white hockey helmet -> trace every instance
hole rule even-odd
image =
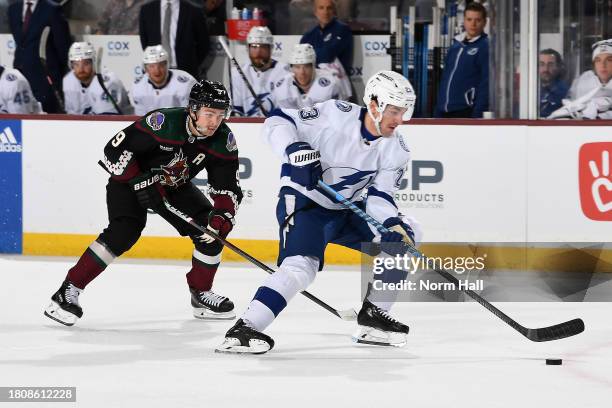
[[[594,43],[592,46],[592,60],[594,60],[599,54],[606,53],[612,53],[612,39],[606,39],[608,40],[604,40]]]
[[[296,44],[293,49],[289,59],[289,64],[293,65],[296,64],[313,64],[313,66],[316,66],[316,54],[314,48],[309,44]]]
[[[387,105],[391,105],[407,109],[402,118],[405,122],[411,119],[414,110],[416,95],[411,84],[405,77],[398,73],[392,71],[382,70],[373,75],[368,81],[366,85],[363,100],[368,110],[369,115],[375,122],[377,129],[380,134],[379,124],[382,118],[382,115]],[[376,120],[369,106],[373,99],[377,105],[377,110],[380,114]]]
[[[265,26],[253,26],[250,30],[247,36],[247,44],[260,44],[273,46],[273,36],[269,28]]]
[[[96,54],[95,50],[93,46],[90,42],[75,42],[70,46],[68,55],[69,67],[72,62],[90,59],[95,67]]]
[[[164,49],[162,45],[156,45],[154,46],[150,46],[146,47],[143,53],[143,62],[145,65],[147,64],[160,63],[158,62],[168,61],[168,52]]]

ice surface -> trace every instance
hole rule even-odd
[[[43,316],[43,309],[75,260],[63,258],[0,257],[0,386],[77,386],[77,403],[13,404],[18,407],[30,406],[127,407],[386,407],[609,407],[612,385],[612,303],[497,303],[503,310],[527,327],[541,327],[582,316],[587,330],[576,337],[548,343],[531,343],[476,303],[404,303],[396,305],[392,314],[412,327],[407,346],[397,349],[352,344],[350,337],[356,324],[342,321],[298,294],[267,332],[276,340],[276,348],[264,356],[236,356],[213,353],[232,321],[209,322],[193,319],[184,275],[190,264],[182,262],[126,261],[114,263],[86,289],[81,298],[85,316],[72,328],[64,327]],[[359,307],[359,273],[346,268],[323,271],[309,291],[337,308]],[[245,264],[225,266],[218,272],[214,290],[232,298],[241,314],[266,274]],[[563,358],[563,366],[545,366],[545,358]],[[10,403],[0,403],[0,408],[9,407]]]

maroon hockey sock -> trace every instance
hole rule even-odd
[[[115,257],[104,245],[97,241],[94,241],[87,249],[79,259],[76,265],[69,270],[66,279],[73,283],[78,288],[83,289],[105,269]]]
[[[192,260],[192,268],[186,275],[188,286],[199,291],[207,291],[211,289],[213,282],[219,263],[221,255],[220,254],[213,256],[205,255],[194,249]]]

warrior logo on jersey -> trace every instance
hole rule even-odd
[[[335,103],[336,107],[341,111],[346,112],[348,112],[352,110],[352,105],[346,102],[340,100],[336,100]]]
[[[233,133],[234,132],[230,132],[227,137],[227,142],[226,146],[227,150],[231,152],[237,150],[237,145],[235,137]]]
[[[299,115],[300,119],[304,121],[316,119],[319,115],[319,110],[315,107],[304,107],[306,108],[302,108],[299,112]]]
[[[186,158],[181,150],[179,153],[175,153],[173,160],[166,166],[162,165],[159,169],[161,172],[160,174],[161,184],[170,187],[175,187],[179,186],[187,181],[189,177],[189,170]]]
[[[330,80],[324,77],[320,77],[322,78],[319,78],[318,82],[320,86],[325,87],[329,86],[331,84]]]
[[[153,112],[146,118],[146,122],[153,130],[157,131],[161,129],[163,124],[165,120],[165,116],[163,113],[159,112]]]

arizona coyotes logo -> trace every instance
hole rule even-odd
[[[163,185],[170,187],[175,187],[179,186],[187,181],[189,177],[189,170],[186,158],[181,150],[179,153],[176,153],[174,159],[167,165],[160,166],[160,178]]]

